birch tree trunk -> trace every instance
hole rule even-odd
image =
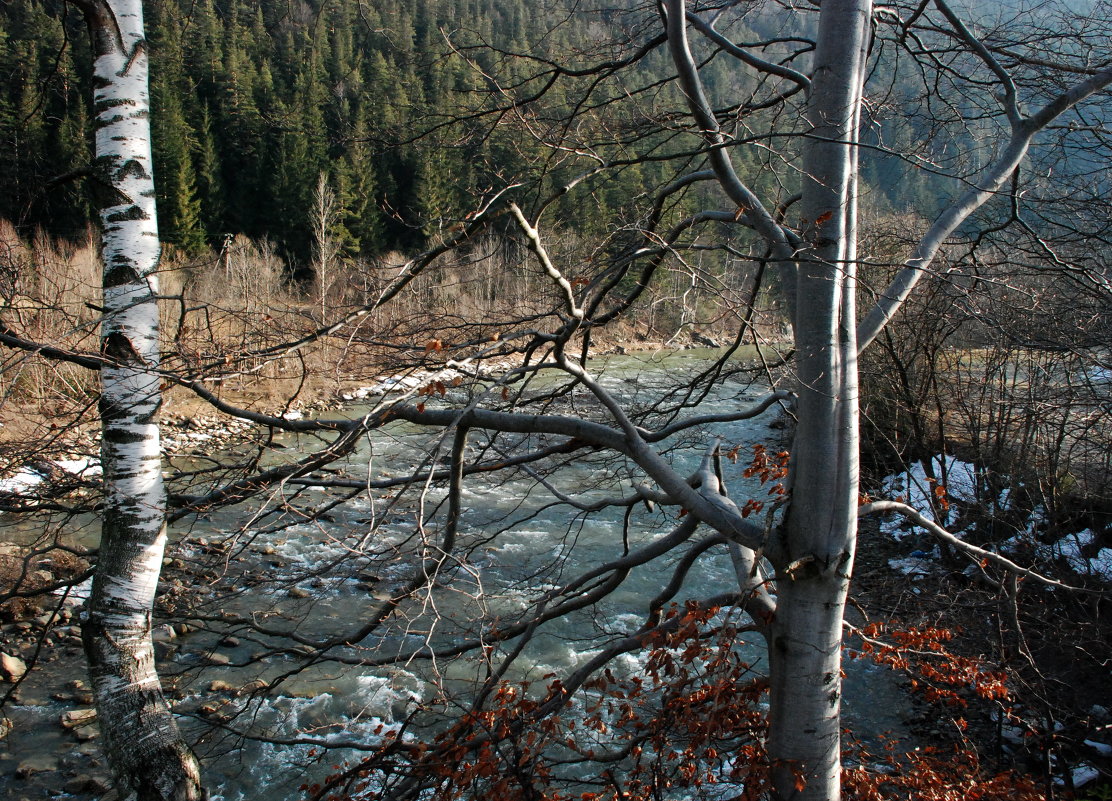
[[[99,554],[83,635],[105,752],[122,799],[202,799],[199,765],[182,738],[164,697],[155,667],[150,619],[165,545],[165,495],[162,481],[158,417],[161,404],[156,270],[160,254],[152,170],[148,91],[148,66],[141,0],[71,0],[85,15],[93,45],[96,174],[107,199],[102,202],[103,315],[100,347],[110,363],[101,370],[102,457],[105,491],[105,505]]]

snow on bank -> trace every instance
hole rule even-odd
[[[933,499],[944,498],[947,502],[972,503],[977,500],[977,470],[974,465],[951,456],[937,455],[929,460],[932,471],[937,479],[929,477],[922,462],[915,462],[903,472],[887,476],[882,483],[880,496],[886,499],[901,500],[926,517],[946,526],[953,515],[943,514],[941,519],[936,519]],[[880,530],[899,541],[919,530],[899,516],[891,516],[882,521]],[[1003,504],[1007,503],[1006,491],[999,500]]]
[[[1112,548],[1099,547],[1097,534],[1090,529],[1086,529],[1080,532],[1067,535],[1051,545],[1040,545],[1035,551],[1040,558],[1064,560],[1077,574],[1094,576],[1112,584]]]
[[[1097,366],[1089,369],[1085,375],[1089,382],[1096,384],[1112,384],[1112,368],[1101,366]]]
[[[14,475],[0,480],[0,493],[15,495],[26,495],[31,490],[56,476],[59,471],[77,478],[90,479],[101,476],[101,467],[98,460],[87,458],[64,460],[45,460],[27,464],[18,469]]]
[[[917,461],[903,472],[887,476],[882,483],[880,497],[903,501],[924,516],[937,522],[959,538],[963,535],[960,508],[964,505],[992,503],[994,513],[1010,512],[1011,491],[1007,488],[986,499],[984,473],[973,464],[948,455],[937,455],[928,460],[935,478],[930,477],[923,464]],[[1039,562],[1064,561],[1077,574],[1093,576],[1112,584],[1112,548],[1102,546],[1098,534],[1090,529],[1066,535],[1052,544],[1043,544],[1038,534],[1046,525],[1045,511],[1039,506],[1028,514],[1022,529],[1014,536],[994,546],[1004,553],[1033,552]],[[888,561],[890,569],[912,577],[930,575],[941,549],[934,547],[929,550],[918,548],[904,558],[893,558]],[[898,514],[885,517],[880,524],[881,531],[896,541],[931,536]]]
[[[443,370],[435,371],[419,370],[403,375],[395,375],[378,378],[374,384],[360,387],[341,394],[341,399],[348,402],[362,400],[372,396],[381,396],[393,393],[408,393],[438,382],[446,384],[457,379],[472,378],[489,378],[505,372],[515,366],[510,362],[495,362],[471,363],[457,362],[449,360]]]

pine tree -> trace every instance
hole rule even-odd
[[[213,128],[212,115],[207,104],[202,110],[198,140],[196,150],[197,178],[197,192],[200,202],[200,213],[209,242],[217,242],[229,229],[225,221],[226,209],[225,187],[221,171],[220,154]]]

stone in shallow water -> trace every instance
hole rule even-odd
[[[67,793],[74,794],[85,794],[102,795],[110,790],[111,786],[107,778],[86,774],[82,774],[66,782],[62,789]]]
[[[93,724],[91,725],[81,726],[74,729],[73,733],[77,741],[82,743],[91,741],[97,739],[100,735],[99,725]]]
[[[18,657],[5,653],[0,653],[0,677],[10,682],[18,681],[27,671],[26,663]]]
[[[91,724],[96,720],[97,714],[95,709],[76,709],[66,711],[61,715],[60,720],[61,725],[67,729],[73,729]]]
[[[52,772],[58,770],[58,761],[57,757],[47,754],[40,754],[28,758],[20,762],[15,773],[17,779],[25,779],[40,773]]]

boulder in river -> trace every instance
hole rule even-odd
[[[65,712],[61,715],[60,720],[61,725],[67,729],[73,729],[91,724],[96,720],[97,714],[95,709],[73,709]]]
[[[26,663],[18,657],[5,653],[0,653],[0,677],[9,682],[15,682],[21,679],[27,670]]]
[[[73,734],[77,741],[84,743],[97,739],[100,735],[99,726],[95,724],[80,726],[73,730]]]
[[[21,779],[27,779],[37,774],[56,771],[58,768],[58,758],[49,754],[39,754],[27,758],[20,762],[15,771],[16,778]]]
[[[100,796],[108,792],[111,788],[109,780],[105,777],[86,774],[81,774],[66,782],[63,787],[63,791],[70,794],[88,794]]]

